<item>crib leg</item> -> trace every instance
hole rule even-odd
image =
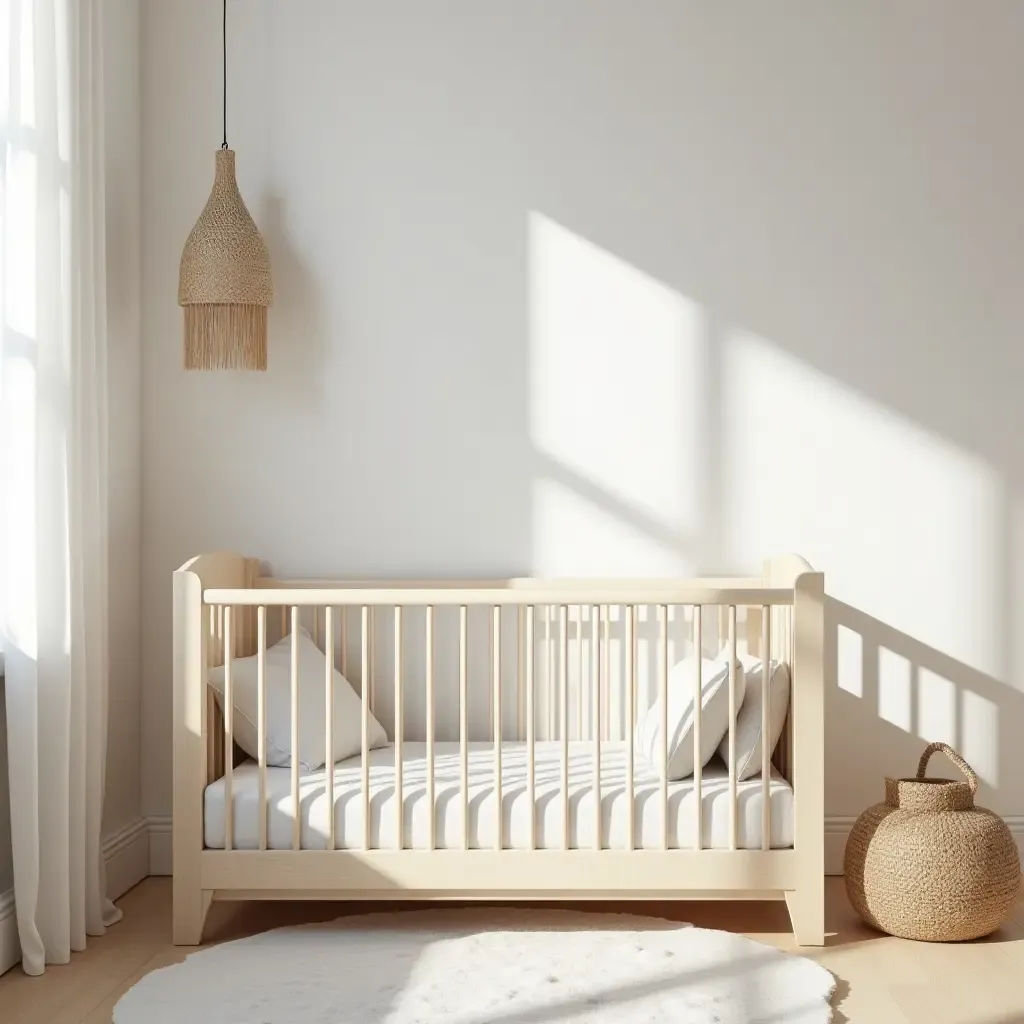
[[[802,885],[796,890],[786,890],[784,895],[797,944],[803,946],[821,946],[825,944],[825,926],[824,875],[819,878]]]
[[[213,890],[205,889],[191,889],[184,891],[178,886],[173,893],[173,945],[196,946],[201,944],[204,925],[213,898]]]

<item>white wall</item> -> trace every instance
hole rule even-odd
[[[523,0],[516,4],[263,0],[231,2],[230,133],[242,189],[271,249],[277,294],[267,375],[185,375],[176,294],[179,250],[208,193],[219,132],[219,9],[202,0],[144,4],[143,185],[144,811],[170,813],[170,571],[193,553],[232,546],[293,574],[681,573],[756,569],[762,555],[797,549],[826,571],[831,597],[827,813],[842,820],[880,797],[882,773],[910,773],[926,738],[953,739],[985,776],[984,801],[1007,814],[1024,815],[1024,766],[1014,750],[1024,729],[1024,539],[1020,269],[1024,264],[1024,144],[1018,131],[1024,7],[936,0],[718,5],[650,0]]]

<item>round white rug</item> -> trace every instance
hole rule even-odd
[[[119,1001],[114,1011],[114,1024],[545,1024],[560,1021],[642,1024],[829,1024],[834,977],[817,964],[736,935],[643,917],[554,911],[476,909],[430,910],[351,917],[325,924],[275,930],[194,953],[182,963],[148,974]]]

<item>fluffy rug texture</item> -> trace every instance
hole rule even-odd
[[[114,1024],[543,1024],[555,1021],[686,1024],[827,1024],[831,1019],[832,974],[816,964],[736,935],[643,917],[554,911],[477,909],[432,910],[351,917],[327,924],[280,929],[191,954],[183,963],[148,974],[118,1002],[114,1012]]]

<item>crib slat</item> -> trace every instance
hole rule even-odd
[[[404,732],[402,661],[402,606],[396,605],[394,609],[394,661],[395,683],[394,733],[395,755],[396,848],[401,851],[404,847],[404,799],[403,730]]]
[[[206,738],[205,744],[207,763],[207,772],[206,783],[214,782],[214,776],[222,770],[223,760],[222,752],[224,741],[224,733],[222,728],[212,728],[212,724],[216,719],[214,713],[217,705],[212,692],[208,692],[202,704],[201,718],[203,731]],[[222,656],[222,649],[219,643],[217,624],[216,606],[210,605],[208,609],[208,630],[206,646],[206,666],[208,670],[218,665]]]
[[[535,609],[531,604],[526,610],[525,640],[526,656],[525,668],[526,680],[526,731],[527,753],[527,790],[529,810],[529,847],[531,851],[536,849],[535,756],[535,686],[534,663],[534,631]]]
[[[488,719],[488,726],[487,737],[493,741],[495,734],[495,721],[493,701],[489,697],[485,700]],[[490,649],[490,635],[488,632],[488,649]]]
[[[234,817],[233,792],[233,661],[234,654],[233,637],[232,606],[224,606],[223,611],[224,683],[224,732],[225,736],[224,753],[225,779],[225,851],[233,850]]]
[[[661,767],[660,788],[662,849],[669,849],[669,843],[668,778],[668,706],[667,677],[668,667],[667,606],[660,604],[658,612],[659,646],[659,695],[661,715]]]
[[[347,634],[348,606],[340,606],[339,611],[340,645],[341,665],[341,674],[347,678],[348,676],[348,639]]]
[[[782,609],[781,614],[783,637],[783,643],[780,650],[784,652],[787,662],[792,666],[794,662],[794,608],[790,606]],[[785,777],[795,786],[794,761],[794,729],[792,724],[784,730],[783,759]],[[794,714],[795,706],[794,704],[790,714]]]
[[[703,645],[702,622],[702,609],[699,605],[693,607],[693,637],[694,657],[696,669],[695,676],[694,709],[693,717],[695,821],[695,850],[703,849],[702,822],[702,768],[701,745],[703,671],[702,662]]]
[[[299,710],[298,693],[300,610],[299,606],[293,606],[291,613],[291,684],[290,688],[291,706],[291,790],[293,817],[292,826],[292,849],[298,851],[301,847],[301,827],[299,781],[299,758],[297,753],[299,748],[298,714]]]
[[[266,751],[266,606],[259,606],[257,610],[257,706],[259,813],[259,849],[264,852],[267,847]]]
[[[595,850],[601,850],[603,845],[601,814],[601,743],[602,735],[601,726],[602,688],[605,682],[603,677],[606,667],[600,656],[601,637],[599,631],[599,625],[602,609],[596,605],[591,610],[592,635],[591,642],[592,675],[593,683],[593,745],[594,767],[593,787],[595,802]]]
[[[634,847],[635,814],[634,769],[634,752],[636,661],[636,606],[630,605],[626,610],[626,623],[625,648],[626,656],[627,744],[626,781],[627,811],[627,832],[626,849],[631,851]]]
[[[729,692],[729,740],[728,745],[730,809],[729,819],[730,837],[730,850],[738,849],[738,793],[736,767],[736,718],[737,712],[736,675],[736,607],[731,604],[728,609]]]
[[[334,732],[333,728],[334,708],[334,632],[333,609],[330,605],[325,610],[324,634],[325,646],[325,712],[326,718],[325,741],[325,775],[328,822],[327,850],[334,850],[336,842],[336,827],[334,809]]]
[[[583,640],[584,606],[577,606],[577,631],[576,644],[577,676],[577,709],[578,715],[577,738],[582,741],[585,737],[585,729],[584,698],[585,692]]]
[[[280,624],[281,638],[287,635],[288,631],[287,624],[287,610],[286,606],[282,605],[280,607]]]
[[[762,606],[762,637],[761,650],[762,672],[762,708],[761,729],[762,751],[762,850],[769,850],[771,845],[771,815],[770,786],[771,770],[770,691],[772,671],[771,652],[771,612],[769,606]]]
[[[435,753],[434,660],[434,606],[427,606],[425,615],[426,645],[425,657],[426,721],[427,750],[426,755],[426,799],[429,816],[428,825],[428,850],[434,851],[436,844],[435,796]]]
[[[568,706],[568,647],[567,606],[559,606],[560,647],[561,652],[560,669],[562,739],[563,831],[563,846],[567,851],[571,846],[570,823],[569,776]]]
[[[517,645],[516,649],[517,693],[517,720],[515,736],[517,740],[524,740],[524,728],[525,698],[524,685],[525,679],[524,652],[523,648],[524,642],[525,606],[518,606],[517,611]]]
[[[606,605],[602,607],[602,650],[601,657],[602,701],[604,708],[603,728],[602,737],[606,740],[610,740],[611,719],[610,658],[610,628],[611,610],[610,606]]]
[[[312,612],[312,637],[315,645],[319,646],[320,637],[319,614],[319,610],[318,606],[313,606],[311,610]]]
[[[368,851],[371,847],[371,815],[369,745],[368,740],[370,695],[369,690],[370,670],[370,619],[369,608],[364,605],[361,609],[361,753],[363,820],[363,848]]]
[[[376,612],[376,606],[370,606],[369,613],[369,682],[370,709],[373,713],[376,708]]]
[[[495,605],[492,610],[492,671],[494,732],[493,736],[494,754],[494,780],[496,811],[496,850],[501,850],[503,846],[502,793],[502,724],[501,720],[500,625],[501,608]]]
[[[556,606],[550,605],[548,609],[548,620],[549,654],[548,673],[546,677],[545,698],[547,709],[547,740],[555,740],[557,735],[555,726],[557,685],[556,681],[557,661],[557,651],[555,634]]]
[[[462,806],[463,834],[463,849],[469,850],[470,846],[468,780],[468,712],[467,689],[467,606],[461,605],[459,615],[459,672],[460,716],[460,787]]]

